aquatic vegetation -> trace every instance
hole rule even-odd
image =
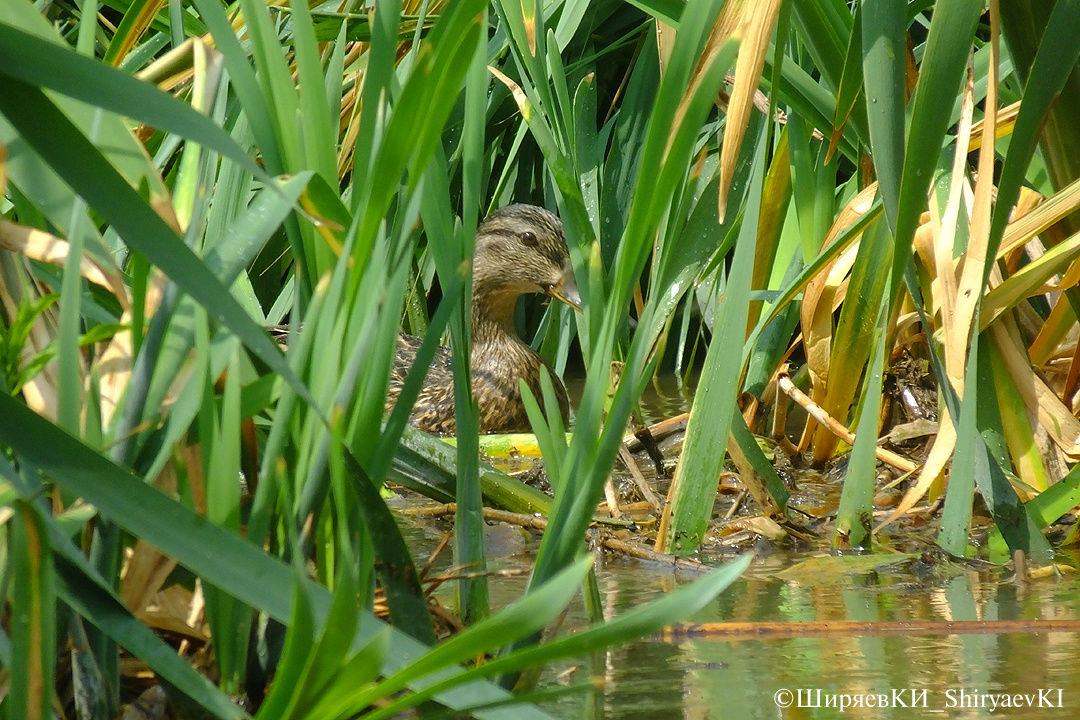
[[[172,703],[194,702],[216,718],[244,717],[240,694],[264,717],[385,717],[428,700],[485,717],[544,716],[501,689],[522,670],[649,633],[710,601],[747,566],[740,559],[662,601],[581,633],[536,644],[541,632],[581,588],[595,618],[603,617],[583,543],[642,392],[656,373],[702,371],[683,450],[657,535],[658,549],[690,555],[703,540],[726,456],[763,513],[781,518],[789,493],[753,434],[772,434],[797,462],[829,463],[848,449],[828,425],[844,426],[851,448],[831,543],[871,548],[876,525],[900,516],[928,493],[945,499],[938,544],[956,556],[967,554],[976,491],[995,522],[987,543],[995,559],[1019,548],[1036,558],[1050,549],[1041,531],[1077,506],[1076,334],[1077,78],[1077,3],[937,3],[636,0],[632,3],[440,2],[310,4],[181,0],[153,13],[145,3],[0,3],[0,449],[5,599],[11,620],[0,637],[0,662],[9,673],[8,717],[49,717],[56,688],[82,688],[71,703],[82,717],[116,717],[121,698],[120,647],[169,683]],[[479,463],[479,415],[470,390],[474,244],[482,217],[515,201],[544,207],[560,215],[583,311],[531,301],[514,320],[554,374],[586,373],[570,428],[561,414],[558,386],[543,372],[522,396],[554,495],[549,497]],[[382,491],[388,480],[455,504],[454,564],[471,570],[453,585],[465,631],[439,642],[418,570]],[[548,517],[528,592],[516,606],[491,614],[485,578],[484,502]],[[878,437],[891,430],[884,404],[917,389],[937,424],[890,518],[873,517]],[[449,336],[456,449],[407,425],[443,337]],[[392,410],[385,408],[401,332],[421,338]],[[797,384],[816,409],[790,437],[782,425]],[[147,609],[168,601],[203,610],[165,620]],[[204,676],[185,657],[208,640],[213,650]],[[289,324],[287,355],[264,329]],[[372,615],[377,588],[390,624]],[[57,663],[57,647],[71,647],[71,665]]]

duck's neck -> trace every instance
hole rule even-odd
[[[517,300],[521,293],[511,289],[499,290],[482,290],[478,293],[474,286],[472,313],[472,339],[473,347],[490,353],[493,346],[509,344],[524,345],[517,335],[514,328],[514,313]]]
[[[548,363],[535,351],[518,337],[514,329],[514,312],[517,299],[522,293],[511,289],[481,292],[474,285],[471,362],[474,378],[474,392],[477,392],[477,379],[482,377],[490,392],[493,386],[503,402],[508,404],[517,415],[512,423],[503,418],[492,418],[489,426],[509,426],[527,429],[529,425],[522,402],[519,382],[524,380],[543,408],[543,391],[540,379],[545,367],[552,381],[559,412],[565,424],[568,420],[568,404],[565,388]],[[481,426],[485,425],[482,414]]]

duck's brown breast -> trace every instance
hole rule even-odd
[[[545,369],[550,373],[563,423],[568,422],[569,409],[565,387],[543,359],[524,343],[518,341],[494,347],[482,344],[474,347],[472,355],[472,376],[473,394],[478,406],[480,432],[485,433],[529,432],[531,428],[522,398],[519,383],[523,378],[543,408],[540,374]],[[436,352],[420,392],[410,414],[409,422],[419,429],[436,434],[450,435],[456,432],[455,405],[451,354],[447,348],[441,346]],[[407,374],[412,366],[420,344],[420,338],[404,335],[399,338],[386,406],[388,412],[396,402]]]

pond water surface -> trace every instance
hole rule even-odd
[[[559,718],[928,718],[1080,718],[1080,632],[1051,632],[1039,634],[818,637],[731,640],[701,638],[647,639],[596,657],[547,669],[545,686],[600,680],[601,690],[568,696],[544,707]],[[913,578],[883,575],[873,570],[849,575],[828,574],[817,581],[778,579],[772,574],[791,560],[768,559],[756,562],[743,578],[689,622],[937,620],[1080,619],[1080,592],[1075,575],[1045,578],[1017,587],[1002,573],[967,573],[926,587]],[[648,563],[613,558],[598,572],[608,615],[625,612],[694,579]],[[520,597],[525,578],[499,580],[493,588],[495,603]],[[568,625],[585,625],[583,609],[578,605]],[[857,701],[863,707],[843,707]]]
[[[1004,634],[789,637],[768,639],[739,639],[679,636],[650,638],[588,658],[549,667],[542,676],[541,690],[594,683],[597,690],[568,694],[541,706],[556,718],[666,719],[943,718],[1080,718],[1080,632]],[[1007,570],[920,572],[888,558],[836,557],[766,544],[745,575],[687,623],[873,621],[966,621],[1080,619],[1080,584],[1075,573],[1059,574],[1017,585]],[[609,555],[597,570],[607,618],[626,612],[697,579],[695,572]],[[522,597],[539,536],[509,526],[495,525],[487,536],[491,569],[518,570],[518,575],[491,578],[492,605],[498,608]],[[692,393],[671,380],[660,380],[643,399],[646,423],[668,418],[686,410]],[[406,532],[419,557],[448,526],[406,524]],[[587,625],[583,605],[577,599],[562,631]],[[1067,571],[1080,566],[1074,549],[1057,557]],[[722,556],[705,559],[712,565],[723,563]]]

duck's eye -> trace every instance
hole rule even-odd
[[[530,247],[536,247],[538,244],[538,240],[536,236],[532,231],[526,231],[520,234],[520,238],[523,244]]]

